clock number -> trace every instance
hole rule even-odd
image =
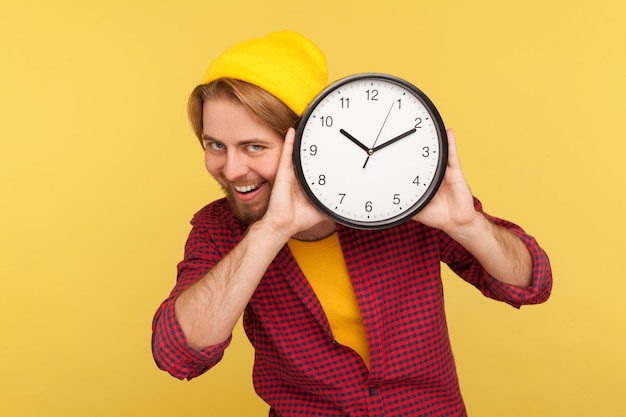
[[[417,129],[421,128],[422,119],[420,117],[416,117],[418,118],[415,118],[415,128]]]
[[[342,97],[341,99],[340,97],[341,104],[341,108],[349,108],[350,106],[349,101],[350,101],[349,97],[346,98]]]
[[[397,100],[398,105],[398,109],[401,109],[401,106],[402,100],[400,99]]]
[[[423,150],[422,156],[425,157],[425,158],[430,156],[430,151],[429,147],[425,146],[422,150]]]
[[[322,127],[331,127],[333,124],[333,120],[332,116],[320,116],[320,119]]]
[[[378,90],[374,89],[370,90],[366,90],[367,100],[370,101],[378,101]]]
[[[318,150],[316,145],[311,145],[309,148],[309,152],[311,156],[315,156],[317,154],[317,150]]]
[[[367,201],[365,205],[365,211],[367,212],[371,212],[373,210],[372,203],[371,201]]]
[[[322,186],[326,184],[326,178],[324,174],[320,174],[318,178],[318,184]]]
[[[418,175],[412,182],[414,184],[418,186],[420,185],[420,180]]]
[[[398,194],[394,194],[393,203],[395,205],[399,205],[401,201],[400,199],[400,195]]]
[[[344,199],[346,196],[346,194],[344,193],[340,193],[338,194],[340,197],[339,202],[340,206],[342,204]]]

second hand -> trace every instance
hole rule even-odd
[[[374,149],[389,116],[395,104],[395,100],[391,106],[385,118],[376,138],[374,143],[370,149]],[[368,155],[363,166],[363,170],[365,168],[368,162],[371,155],[372,154]]]

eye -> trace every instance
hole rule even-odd
[[[221,143],[214,141],[210,140],[206,140],[208,141],[205,141],[205,149],[207,150],[216,151],[220,151],[225,149],[225,146]]]
[[[262,145],[251,144],[246,146],[247,150],[251,153],[257,153],[261,152],[264,148]]]

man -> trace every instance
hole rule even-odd
[[[465,416],[446,325],[440,271],[442,261],[487,296],[517,306],[545,301],[550,295],[552,278],[548,258],[536,241],[515,224],[487,215],[471,193],[460,168],[453,132],[449,130],[449,159],[444,181],[430,204],[409,222],[381,231],[360,231],[335,224],[312,207],[297,183],[291,161],[296,125],[306,106],[327,83],[325,58],[316,46],[300,35],[286,30],[237,44],[211,63],[203,81],[191,94],[188,111],[193,128],[204,148],[206,168],[222,187],[227,198],[209,204],[194,216],[183,262],[179,263],[177,284],[156,313],[153,324],[153,354],[159,367],[182,379],[196,377],[218,363],[230,341],[232,330],[242,314],[245,331],[255,349],[254,382],[256,391],[271,406],[270,415],[290,416],[377,415]]]

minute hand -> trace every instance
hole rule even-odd
[[[372,153],[374,153],[385,147],[386,147],[410,135],[416,132],[416,128],[414,128],[410,130],[403,133],[384,143],[375,147],[372,149]]]

